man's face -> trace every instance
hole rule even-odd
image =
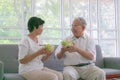
[[[85,28],[84,27],[80,25],[80,21],[77,19],[75,19],[72,24],[72,30],[71,28],[73,35],[74,33],[74,36],[78,38],[82,36]]]

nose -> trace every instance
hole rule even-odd
[[[77,28],[76,27],[72,27],[73,30],[77,30]]]

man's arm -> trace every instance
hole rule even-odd
[[[71,52],[77,52],[82,56],[90,60],[93,60],[94,59],[94,55],[90,52],[89,51],[85,51],[79,48],[75,45],[70,46],[67,48],[69,48],[68,51]]]
[[[57,50],[56,53],[57,55],[55,56],[59,59],[60,59],[64,56],[66,51],[68,51],[69,48],[67,47],[65,48],[61,46],[60,46],[55,50]]]
[[[64,52],[61,48],[61,51],[57,54],[57,58],[60,59],[64,56],[65,50]]]
[[[93,60],[94,58],[94,56],[91,52],[85,51],[79,48],[77,48],[77,52],[84,57],[90,60]]]

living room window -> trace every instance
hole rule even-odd
[[[70,32],[72,20],[76,17],[80,16],[85,18],[87,22],[87,28],[86,32],[95,40],[96,44],[99,44],[101,47],[103,51],[103,55],[107,57],[112,56],[118,56],[118,33],[117,14],[117,0],[1,0],[0,3],[0,24],[0,44],[18,44],[21,38],[22,37],[28,33],[27,28],[27,20],[28,20],[30,16],[36,16],[40,17],[45,20],[44,30],[42,35],[39,38],[43,40],[43,44],[49,43],[52,44],[58,44],[67,36],[71,34],[71,30]]]

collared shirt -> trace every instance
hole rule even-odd
[[[31,39],[27,36],[25,36],[21,41],[19,45],[19,51],[18,60],[22,59],[27,55],[33,54],[34,53],[40,49],[42,47],[38,45],[40,44],[35,43],[32,39]],[[25,64],[21,64],[19,61],[19,74],[20,74],[34,70],[39,69],[39,70],[43,68],[43,62],[41,60],[43,56],[44,55],[39,55],[41,56],[38,56],[29,62]]]
[[[95,47],[95,45],[93,39],[89,37],[85,32],[82,37],[78,38],[77,38],[74,36],[73,35],[66,38],[66,40],[70,40],[70,41],[74,42],[77,47],[85,51],[87,51],[91,52],[94,56],[94,60],[89,60],[81,55],[79,54],[81,53],[75,52],[68,53],[70,52],[66,51],[68,52],[65,52],[64,61],[64,65],[74,65],[82,63],[85,63],[94,62],[96,58]],[[55,53],[56,57],[57,55],[60,51],[62,46],[60,45],[59,45],[56,50]]]

